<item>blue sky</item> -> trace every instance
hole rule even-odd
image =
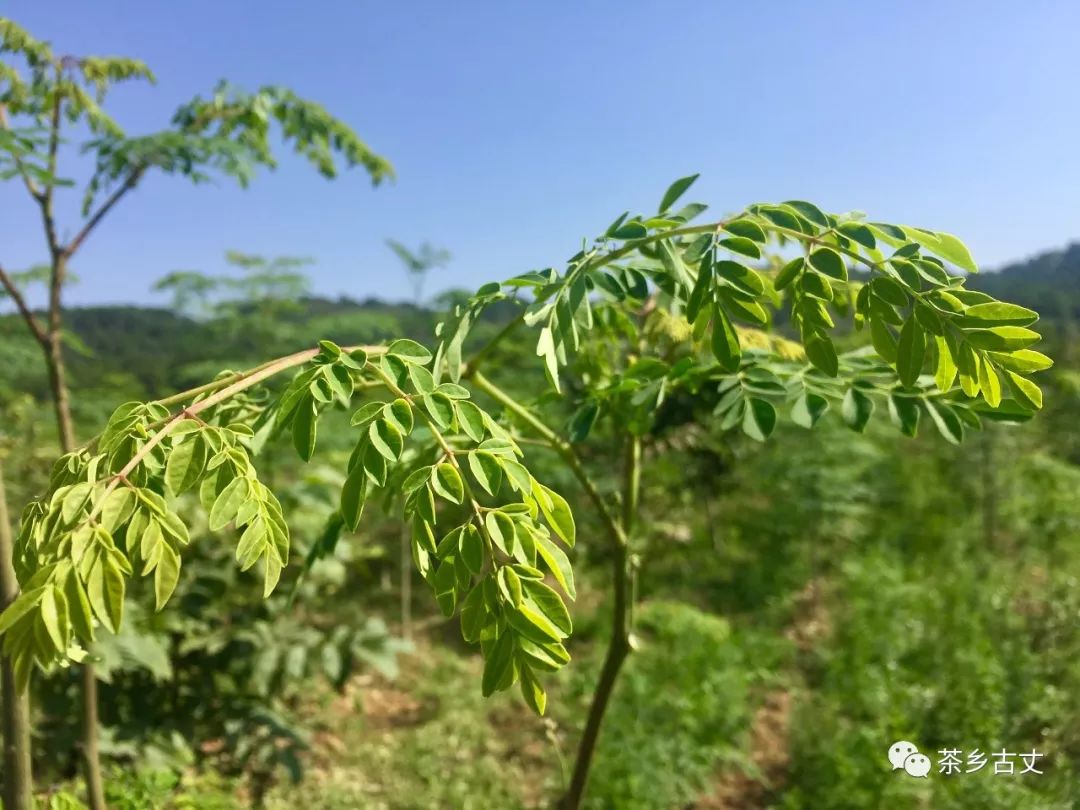
[[[323,103],[395,164],[398,180],[375,189],[358,170],[330,184],[293,159],[243,191],[230,185],[192,187],[177,178],[149,177],[93,236],[74,264],[83,281],[69,291],[70,303],[152,302],[151,281],[176,268],[222,271],[224,250],[315,256],[311,273],[318,293],[407,298],[409,288],[384,238],[446,246],[456,257],[429,287],[470,286],[561,262],[623,210],[652,211],[668,182],[681,175],[702,172],[692,198],[709,203],[718,216],[757,201],[804,198],[831,210],[864,210],[874,218],[955,232],[968,242],[980,263],[991,267],[1080,237],[1080,4],[1069,2],[714,2],[684,3],[324,2],[205,0],[166,4],[127,0],[7,0],[0,11],[65,53],[118,53],[145,59],[158,75],[158,86],[119,88],[111,109],[132,134],[161,128],[177,106],[224,77],[239,85],[284,84]],[[36,213],[15,183],[0,186],[0,263],[17,270],[43,259]],[[76,195],[62,208],[73,231]]]

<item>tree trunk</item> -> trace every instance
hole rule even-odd
[[[97,685],[93,665],[88,662],[82,665],[82,703],[83,725],[81,746],[89,810],[106,810],[98,741],[98,722]],[[76,446],[63,354],[59,301],[57,295],[50,308],[50,332],[45,357],[61,449],[65,454],[73,451]],[[54,278],[64,279],[64,270],[61,259],[54,269]]]
[[[3,731],[3,807],[7,810],[31,810],[33,805],[32,792],[30,715],[28,694],[18,694],[11,659],[0,655],[0,699],[3,705],[2,727]],[[13,543],[4,480],[2,461],[0,461],[0,612],[17,597],[19,588],[12,565],[13,555]]]
[[[560,810],[579,810],[583,800],[603,720],[623,664],[631,651],[630,639],[631,581],[628,568],[629,562],[628,540],[633,530],[638,508],[640,481],[641,439],[634,436],[628,439],[623,473],[624,477],[622,527],[622,540],[614,542],[613,555],[613,612],[611,636],[597,686],[594,692],[585,727],[579,746],[570,785],[559,804]]]

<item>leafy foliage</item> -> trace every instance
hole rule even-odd
[[[333,179],[343,167],[362,166],[376,184],[393,176],[392,166],[363,142],[353,130],[318,104],[283,87],[267,86],[251,93],[221,82],[208,99],[197,97],[177,110],[167,130],[131,137],[101,106],[109,89],[120,82],[155,79],[143,61],[119,57],[57,56],[47,42],[39,41],[9,19],[0,19],[0,54],[12,54],[25,64],[26,75],[13,64],[0,63],[0,106],[16,120],[14,127],[0,121],[0,178],[22,177],[34,195],[54,186],[73,184],[55,174],[59,119],[71,124],[85,124],[93,136],[81,149],[93,157],[95,168],[83,195],[83,216],[90,215],[99,194],[114,188],[121,192],[135,185],[146,172],[154,169],[202,183],[217,174],[233,178],[246,187],[259,168],[276,168],[271,141],[273,129],[324,176]]]
[[[527,290],[533,297],[519,317],[524,324],[541,327],[535,347],[554,389],[560,390],[559,374],[591,329],[632,338],[638,333],[629,312],[642,307],[656,289],[660,305],[687,322],[692,351],[668,364],[643,356],[583,403],[577,439],[612,397],[636,403],[640,431],[649,424],[648,414],[673,390],[712,387],[725,395],[716,408],[722,423],[763,441],[775,428],[778,407],[788,405],[793,420],[808,428],[835,402],[851,429],[862,431],[877,404],[883,402],[893,422],[907,435],[914,435],[924,414],[948,441],[955,443],[985,418],[1020,422],[1042,405],[1042,392],[1028,377],[1050,366],[1050,359],[1030,348],[1040,336],[1029,328],[1038,317],[1035,312],[965,288],[965,277],[948,273],[947,263],[970,272],[977,270],[967,250],[954,235],[867,221],[853,215],[827,215],[806,201],[752,205],[738,215],[707,226],[686,224],[706,208],[694,203],[672,213],[669,209],[694,179],[688,177],[672,186],[657,217],[621,215],[590,247],[573,256],[562,276],[552,269],[520,275],[502,284],[488,284],[440,326],[437,363],[454,381],[469,374],[460,350],[476,317],[487,306]],[[739,321],[757,329],[768,326],[779,306],[787,307],[806,356],[802,363],[779,355],[775,347],[751,348],[740,334]],[[875,353],[862,349],[839,354],[832,336],[837,317],[853,313],[856,330],[868,329]],[[771,237],[781,246],[793,243],[804,251],[773,274],[746,265],[745,257],[758,258]],[[869,283],[851,279],[847,263],[857,263],[872,271]]]
[[[261,562],[266,596],[274,590],[289,556],[289,530],[276,497],[259,479],[251,455],[273,434],[289,431],[298,454],[307,462],[315,450],[319,413],[334,402],[347,406],[358,386],[385,388],[393,399],[368,401],[352,418],[360,433],[341,495],[341,516],[346,526],[356,529],[370,493],[389,484],[404,494],[405,515],[413,521],[413,551],[418,569],[428,579],[446,616],[460,604],[464,639],[481,644],[486,660],[484,694],[520,683],[527,702],[541,714],[547,700],[535,673],[556,670],[570,660],[562,643],[572,629],[562,598],[544,582],[538,564],[547,565],[568,593],[573,593],[572,572],[540,516],[564,543],[574,543],[574,521],[562,497],[538,482],[518,460],[521,450],[488,414],[471,402],[466,388],[449,382],[437,386],[427,367],[432,354],[412,340],[397,340],[386,349],[372,348],[373,363],[364,349],[343,350],[330,342],[245,374],[230,375],[177,402],[189,403],[174,413],[161,403],[129,403],[118,408],[93,446],[61,458],[54,470],[49,494],[26,507],[18,543],[17,566],[25,591],[0,620],[7,652],[16,660],[19,680],[25,686],[35,661],[47,665],[66,656],[81,657],[80,646],[92,642],[97,622],[116,633],[121,623],[127,579],[137,570],[152,578],[159,611],[175,590],[189,532],[172,503],[187,490],[197,490],[212,532],[237,527],[236,559],[243,571]],[[268,405],[243,392],[263,379],[305,361],[311,361],[277,399]],[[414,429],[426,449],[407,467],[396,466]],[[438,503],[466,508],[470,516],[447,531]]]

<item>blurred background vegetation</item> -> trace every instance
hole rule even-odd
[[[636,550],[652,562],[636,581],[638,646],[616,691],[589,789],[588,806],[598,808],[1066,808],[1080,795],[1080,368],[1074,346],[1080,303],[1080,244],[970,279],[969,286],[1038,310],[1055,368],[1043,377],[1047,409],[1026,426],[989,425],[957,449],[931,434],[904,441],[875,418],[865,435],[850,433],[832,413],[812,432],[786,423],[762,446],[674,404],[648,441],[649,476]],[[375,510],[299,583],[294,565],[267,602],[256,574],[237,572],[230,546],[215,543],[190,511],[193,538],[173,603],[156,615],[140,581],[129,591],[124,630],[100,643],[101,714],[110,806],[120,808],[502,808],[546,806],[561,790],[601,659],[606,618],[604,545],[587,540],[595,521],[579,495],[574,660],[551,684],[548,718],[534,718],[514,692],[480,698],[480,662],[418,581],[402,603],[399,523]],[[302,260],[233,252],[225,277],[176,272],[156,284],[174,297],[172,306],[71,308],[65,338],[79,436],[94,435],[117,403],[161,396],[328,338],[346,345],[406,336],[428,343],[438,314],[457,296],[405,303],[310,296]],[[43,489],[57,442],[38,348],[16,315],[0,315],[0,430],[7,495],[13,510]],[[266,448],[265,480],[284,503],[300,560],[326,532],[350,443],[344,411],[321,430],[318,456],[303,466],[288,448]],[[74,672],[34,681],[35,777],[45,807],[77,807],[77,680]],[[919,780],[889,772],[885,753],[895,739],[914,740],[927,753],[949,748],[1043,752],[1040,775],[965,774]],[[527,400],[546,388],[529,336],[506,343],[490,365],[492,378]],[[563,469],[538,450],[532,468],[573,500],[575,489]],[[404,271],[415,274],[406,257],[439,267],[450,255],[426,245],[416,254],[397,243]],[[480,344],[497,331],[508,313],[494,306],[472,336]],[[592,469],[616,469],[615,460],[592,457]]]

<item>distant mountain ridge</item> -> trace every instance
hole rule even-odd
[[[1063,248],[1038,254],[1031,258],[969,277],[967,284],[970,288],[983,291],[999,299],[1017,303],[1035,310],[1048,320],[1058,318],[1072,320],[1080,317],[1080,242],[1072,242]]]

